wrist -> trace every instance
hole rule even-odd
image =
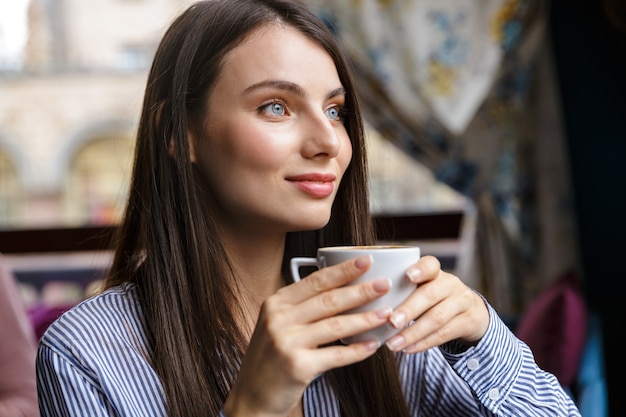
[[[268,412],[254,409],[254,407],[250,407],[245,401],[238,400],[233,392],[231,392],[224,403],[222,415],[219,417],[285,417],[285,415]]]

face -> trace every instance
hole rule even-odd
[[[324,49],[293,28],[273,24],[257,30],[244,42],[229,52],[210,96],[203,134],[196,137],[191,134],[192,158],[205,177],[220,206],[218,215],[223,226],[247,232],[281,232],[316,229],[324,226],[329,220],[332,204],[341,180],[352,156],[352,146],[342,121],[345,94],[333,61]]]

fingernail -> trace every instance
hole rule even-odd
[[[397,351],[400,346],[405,342],[405,338],[404,337],[400,335],[396,335],[390,339],[386,342],[386,345],[389,349],[393,351]]]
[[[413,268],[408,270],[407,270],[406,274],[409,278],[411,282],[417,283],[421,275],[421,270],[417,268]]]
[[[367,350],[373,351],[378,349],[381,345],[381,344],[379,340],[371,340],[373,341],[368,341],[365,346]]]
[[[367,267],[372,263],[373,259],[371,254],[366,254],[368,255],[362,255],[355,259],[355,266],[360,269],[363,269]]]
[[[383,308],[376,310],[376,316],[381,319],[386,319],[391,315],[392,311],[393,311],[391,307],[385,307],[387,308]]]
[[[381,280],[378,280],[374,282],[373,287],[375,291],[383,293],[389,290],[390,289],[392,284],[390,279],[389,278]]]
[[[391,315],[390,320],[390,321],[395,328],[399,329],[403,327],[405,325],[406,321],[406,315],[404,312],[400,311],[396,311]]]

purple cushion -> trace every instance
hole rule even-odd
[[[66,311],[73,307],[70,305],[63,305],[59,306],[37,306],[29,309],[28,314],[36,334],[37,339],[40,339],[43,334],[47,329],[49,325],[62,315]]]
[[[571,387],[575,381],[585,343],[587,330],[587,308],[580,284],[573,273],[567,273],[548,286],[536,299],[532,301],[523,315],[515,332],[518,338],[528,344],[534,355],[536,361],[541,368],[554,374],[563,386]]]

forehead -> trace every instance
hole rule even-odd
[[[270,44],[265,44],[266,41],[280,39],[287,40],[298,39],[304,42],[309,43],[311,47],[323,49],[316,40],[309,36],[290,24],[279,21],[270,21],[262,24],[256,27],[246,34],[243,39],[233,50],[252,45],[258,46],[265,45],[262,49],[266,52],[280,47],[280,45]]]
[[[267,77],[270,73],[273,78],[289,74],[293,76],[299,71],[314,68],[326,77],[331,76],[338,79],[337,70],[333,59],[321,45],[292,26],[275,22],[266,24],[255,29],[240,43],[225,55],[220,72],[222,76],[236,77],[242,82],[251,81],[251,78]]]

